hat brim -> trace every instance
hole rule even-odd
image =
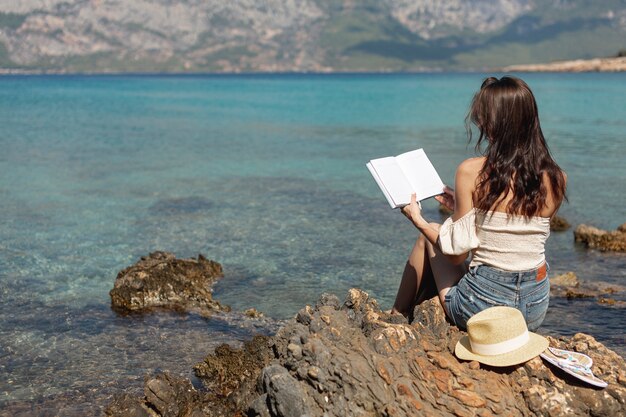
[[[468,360],[475,360],[484,364],[497,367],[502,367],[515,365],[523,363],[537,356],[548,348],[549,343],[547,339],[535,333],[529,332],[529,341],[523,346],[513,351],[498,355],[480,355],[472,352],[469,337],[465,336],[460,339],[455,348],[455,354],[459,359]]]

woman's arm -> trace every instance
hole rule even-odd
[[[454,206],[454,212],[452,216],[454,222],[469,212],[473,207],[473,193],[476,180],[479,171],[483,161],[479,158],[472,158],[461,163],[457,169],[455,177]],[[438,247],[439,225],[430,223],[422,217],[421,210],[416,201],[415,195],[412,194],[411,203],[402,209],[403,214],[420,230],[428,241]],[[461,264],[468,256],[469,252],[459,255],[444,255],[454,264]]]
[[[422,217],[421,210],[421,205],[418,205],[416,198],[416,194],[411,194],[411,201],[409,205],[405,206],[401,209],[403,214],[414,224],[431,244],[436,245],[439,234],[439,224],[432,224],[428,222]]]

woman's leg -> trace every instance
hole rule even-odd
[[[468,270],[464,262],[459,265],[453,265],[450,261],[440,250],[438,246],[433,245],[429,242],[425,242],[426,246],[426,251],[428,258],[428,262],[431,269],[438,292],[439,298],[445,312],[449,315],[446,309],[445,302],[445,296],[451,287],[457,284],[459,281]],[[440,225],[435,223],[431,223],[431,226],[438,229]]]
[[[400,313],[406,316],[410,314],[413,307],[421,302],[425,301],[430,293],[432,298],[434,283],[432,271],[429,264],[429,260],[427,252],[426,240],[423,235],[420,235],[413,248],[404,269],[401,282],[399,287],[392,311]]]

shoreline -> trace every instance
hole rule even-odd
[[[367,414],[405,416],[420,414],[497,415],[562,415],[564,411],[574,414],[621,415],[626,407],[621,399],[626,391],[622,376],[626,368],[623,358],[588,335],[579,333],[571,337],[547,337],[546,342],[553,347],[581,352],[592,357],[594,373],[611,387],[606,390],[595,389],[546,364],[537,356],[523,362],[495,369],[475,361],[460,360],[454,353],[456,344],[467,334],[448,323],[437,299],[433,298],[415,307],[411,319],[382,312],[377,301],[359,288],[351,288],[343,302],[335,294],[323,293],[314,306],[306,305],[271,337],[257,336],[245,342],[241,349],[222,344],[193,367],[199,386],[195,387],[190,380],[159,371],[145,377],[143,396],[123,391],[114,396],[104,410],[108,417],[143,415],[151,411],[160,416],[170,415],[170,410],[186,410],[188,414],[243,415],[274,417],[291,415],[338,416]]]
[[[549,73],[556,72],[569,73],[592,72],[626,72],[626,57],[607,57],[600,58],[568,60],[545,63],[511,65],[499,67],[485,68],[445,69],[436,67],[418,70],[393,70],[389,69],[371,70],[326,70],[260,71],[169,71],[165,72],[137,71],[75,71],[60,69],[36,69],[0,68],[0,76],[25,75],[51,75],[84,76],[214,76],[260,76],[283,75],[385,75],[438,74],[488,73],[493,72],[542,72]]]
[[[255,71],[168,71],[161,72],[153,71],[74,71],[59,69],[28,69],[0,68],[0,76],[23,75],[57,75],[80,76],[180,76],[260,76],[291,75],[295,76],[302,75],[317,75],[321,76],[332,75],[373,75],[416,74],[475,73],[485,72],[488,69],[446,70],[439,68],[431,68],[420,70],[387,70],[383,69],[379,70],[310,70],[303,70],[265,71],[261,70]]]
[[[502,72],[566,72],[570,73],[589,72],[626,72],[626,57],[611,57],[609,58],[602,58],[584,59],[560,61],[556,61],[548,63],[515,65],[507,66],[499,68]]]

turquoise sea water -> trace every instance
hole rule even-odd
[[[254,307],[274,318],[287,318],[326,290],[344,297],[347,289],[358,286],[378,298],[384,308],[391,307],[403,266],[417,233],[401,214],[391,210],[363,164],[370,159],[423,147],[446,182],[452,182],[456,164],[473,153],[473,145],[467,145],[463,121],[468,105],[485,74],[420,74],[412,75],[136,76],[13,76],[0,78],[0,307],[0,415],[3,407],[26,415],[64,407],[66,414],[97,410],[122,386],[140,386],[143,374],[166,368],[188,376],[192,366],[221,341],[238,342],[251,333],[229,323],[179,315],[118,317],[109,309],[109,295],[117,272],[153,250],[169,250],[184,258],[201,253],[223,264],[226,276],[215,288],[215,297],[237,310]],[[612,230],[626,220],[626,74],[522,74],[536,94],[545,135],[556,159],[569,174],[569,202],[560,211],[574,226],[581,222]],[[583,301],[553,300],[542,333],[555,334],[590,333],[623,355],[626,351],[624,309]],[[553,272],[575,271],[580,279],[626,286],[626,255],[594,252],[575,245],[571,230],[551,236],[546,251]],[[428,218],[441,220],[433,201],[424,205]],[[625,300],[623,291],[614,297]]]

